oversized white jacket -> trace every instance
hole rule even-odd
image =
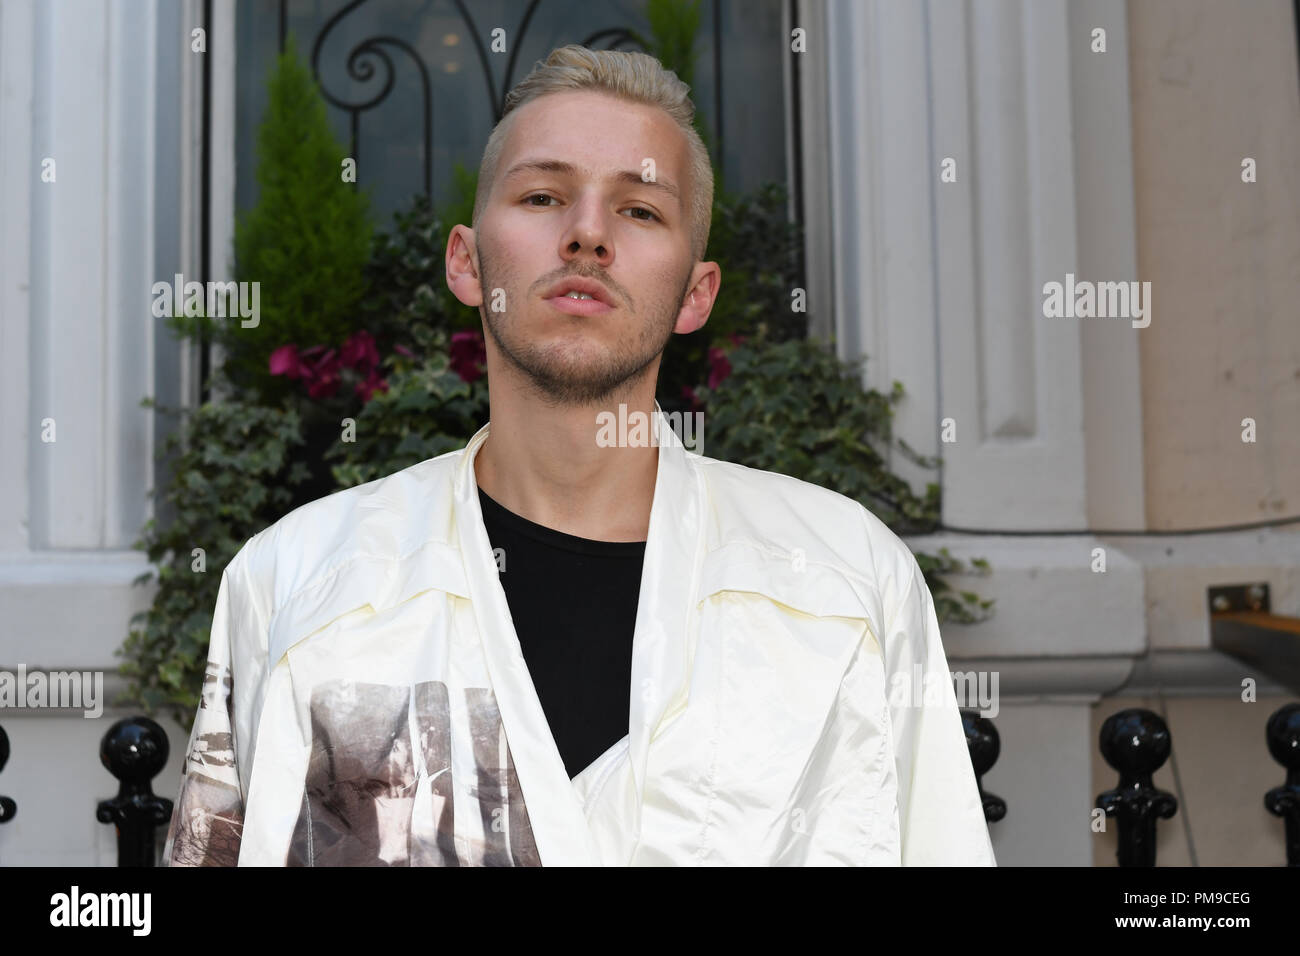
[[[994,859],[929,590],[912,553],[881,521],[848,497],[799,480],[687,452],[664,418],[634,635],[629,734],[570,781],[526,668],[480,511],[473,461],[491,426],[481,429],[465,448],[307,504],[250,539],[223,572],[211,633],[208,670],[165,852],[171,865],[803,865],[994,865]]]

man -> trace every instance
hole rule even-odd
[[[492,420],[462,449],[304,506],[251,539],[225,570],[213,624],[209,670],[166,853],[172,864],[366,865],[567,864],[993,864],[992,852],[929,592],[915,559],[898,538],[857,502],[804,482],[687,453],[653,400],[659,363],[669,336],[704,326],[720,285],[718,264],[705,261],[713,178],[685,85],[646,55],[563,47],[513,90],[484,153],[472,227],[455,226],[446,249],[446,281],[462,303],[479,307],[485,325]],[[653,420],[658,442],[600,440],[614,413]]]

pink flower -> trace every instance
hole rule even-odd
[[[316,399],[332,397],[336,394],[339,386],[339,380],[337,376],[329,376],[320,378],[312,382],[308,390],[309,397]]]
[[[367,374],[379,364],[379,355],[373,338],[367,330],[358,330],[351,335],[342,348],[341,357],[342,364],[363,373]]]
[[[298,379],[305,373],[306,367],[299,357],[296,345],[292,344],[286,344],[274,350],[271,354],[269,360],[269,370],[272,375],[285,375],[291,379]]]
[[[451,368],[465,381],[472,383],[483,375],[483,367],[486,363],[486,352],[482,332],[475,330],[464,330],[452,334],[449,351]]]
[[[305,349],[299,354],[300,364],[300,375],[305,376],[310,375],[310,368],[322,354],[326,353],[326,346],[322,345],[315,345]]]
[[[275,349],[269,359],[269,368],[272,375],[283,375],[294,380],[300,379],[312,399],[330,398],[336,395],[342,384],[344,367],[353,369],[364,377],[354,386],[356,393],[368,402],[376,391],[388,391],[388,383],[379,374],[379,355],[373,337],[366,330],[358,330],[349,337],[340,350],[322,345],[315,345],[300,351],[295,344],[288,344]],[[410,351],[398,346],[398,350],[410,356]]]
[[[708,389],[714,389],[731,374],[732,368],[726,353],[719,347],[710,347],[708,351],[708,357],[711,369],[707,384]]]
[[[385,379],[381,378],[377,370],[372,369],[365,380],[356,384],[355,391],[361,398],[363,402],[369,402],[376,391],[388,392],[388,385]]]
[[[402,345],[398,344],[394,346],[394,351],[403,356],[409,358],[415,358],[414,353],[408,348]]]
[[[329,349],[312,361],[308,372],[304,377],[309,383],[308,394],[312,398],[332,397],[338,390],[340,383],[341,361],[337,349]],[[315,352],[323,347],[318,346],[307,352]]]
[[[337,373],[341,367],[341,359],[337,349],[330,348],[313,361],[311,368],[311,372],[314,377],[318,377],[332,373]]]

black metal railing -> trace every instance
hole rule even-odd
[[[1172,818],[1178,811],[1177,797],[1154,786],[1153,775],[1172,755],[1172,737],[1165,721],[1156,713],[1143,709],[1126,709],[1109,716],[1102,725],[1099,743],[1102,756],[1119,775],[1118,785],[1097,795],[1094,806],[1107,817],[1117,820],[1117,858],[1120,867],[1150,867],[1156,864],[1156,831],[1158,820]],[[1264,804],[1269,813],[1284,819],[1286,866],[1300,866],[1300,703],[1289,703],[1272,714],[1266,724],[1265,737],[1270,755],[1286,769],[1285,783],[1266,792]],[[1000,752],[1000,740],[992,722],[974,710],[962,708],[963,727],[988,823],[1003,819],[1008,808],[1003,800],[984,791],[982,777],[991,769]]]
[[[100,761],[120,783],[118,796],[99,802],[97,809],[98,822],[116,825],[119,867],[148,867],[156,865],[156,830],[169,822],[173,808],[173,801],[153,795],[151,781],[165,767],[169,752],[168,738],[163,728],[148,717],[136,716],[117,721],[111,726],[101,742]]]
[[[1179,807],[1175,796],[1154,786],[1153,775],[1172,755],[1172,736],[1166,722],[1151,710],[1126,709],[1109,716],[1102,724],[1099,743],[1103,759],[1120,774],[1118,784],[1096,796],[1095,807],[1118,822],[1117,856],[1120,867],[1150,867],[1156,864],[1157,821],[1174,817]],[[119,867],[155,866],[158,829],[170,822],[174,802],[154,795],[151,782],[168,762],[169,744],[165,730],[149,717],[137,716],[116,721],[101,739],[100,761],[119,782],[118,795],[97,804],[97,820],[116,827]],[[1265,725],[1265,737],[1269,753],[1286,771],[1285,782],[1265,793],[1264,804],[1269,813],[1284,820],[1286,865],[1300,867],[1300,703],[1288,703],[1272,714]],[[997,761],[1002,746],[994,722],[973,709],[961,709],[963,727],[987,823],[996,823],[1007,815],[1005,800],[984,790],[983,779]],[[0,825],[14,819],[17,809],[14,799],[0,795]],[[10,741],[4,729],[0,727],[0,772],[10,758]]]
[[[1005,818],[1007,807],[1005,801],[1000,797],[984,792],[982,776],[990,770],[1000,754],[1000,737],[991,719],[980,715],[977,710],[962,708],[961,713],[965,735],[974,770],[986,821],[992,823]]]
[[[1288,866],[1300,866],[1300,703],[1292,703],[1281,708],[1272,715],[1267,723],[1265,732],[1268,749],[1273,758],[1286,769],[1286,781],[1280,786],[1269,790],[1265,796],[1265,807],[1271,814],[1284,818],[1286,851]]]
[[[16,804],[14,800],[6,796],[0,796],[0,824],[6,823],[13,819],[16,813]],[[10,752],[10,747],[7,735],[2,727],[0,727],[0,771],[2,771],[9,760]]]
[[[1100,748],[1105,761],[1121,775],[1117,786],[1101,793],[1094,802],[1096,807],[1118,822],[1118,861],[1120,866],[1154,866],[1156,857],[1156,823],[1158,819],[1170,819],[1178,810],[1178,801],[1173,795],[1154,787],[1152,775],[1170,756],[1172,744],[1169,728],[1159,715],[1144,709],[1126,709],[1108,717],[1101,727]]]

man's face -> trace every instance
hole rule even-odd
[[[660,357],[676,325],[692,276],[694,263],[686,214],[688,153],[684,135],[663,111],[585,90],[545,95],[518,109],[507,132],[490,195],[476,232],[484,317],[491,341],[503,360],[555,404],[601,405],[625,387],[657,374]],[[592,281],[608,302],[555,297],[567,280],[577,277]],[[655,183],[642,181],[647,160],[653,162]]]

